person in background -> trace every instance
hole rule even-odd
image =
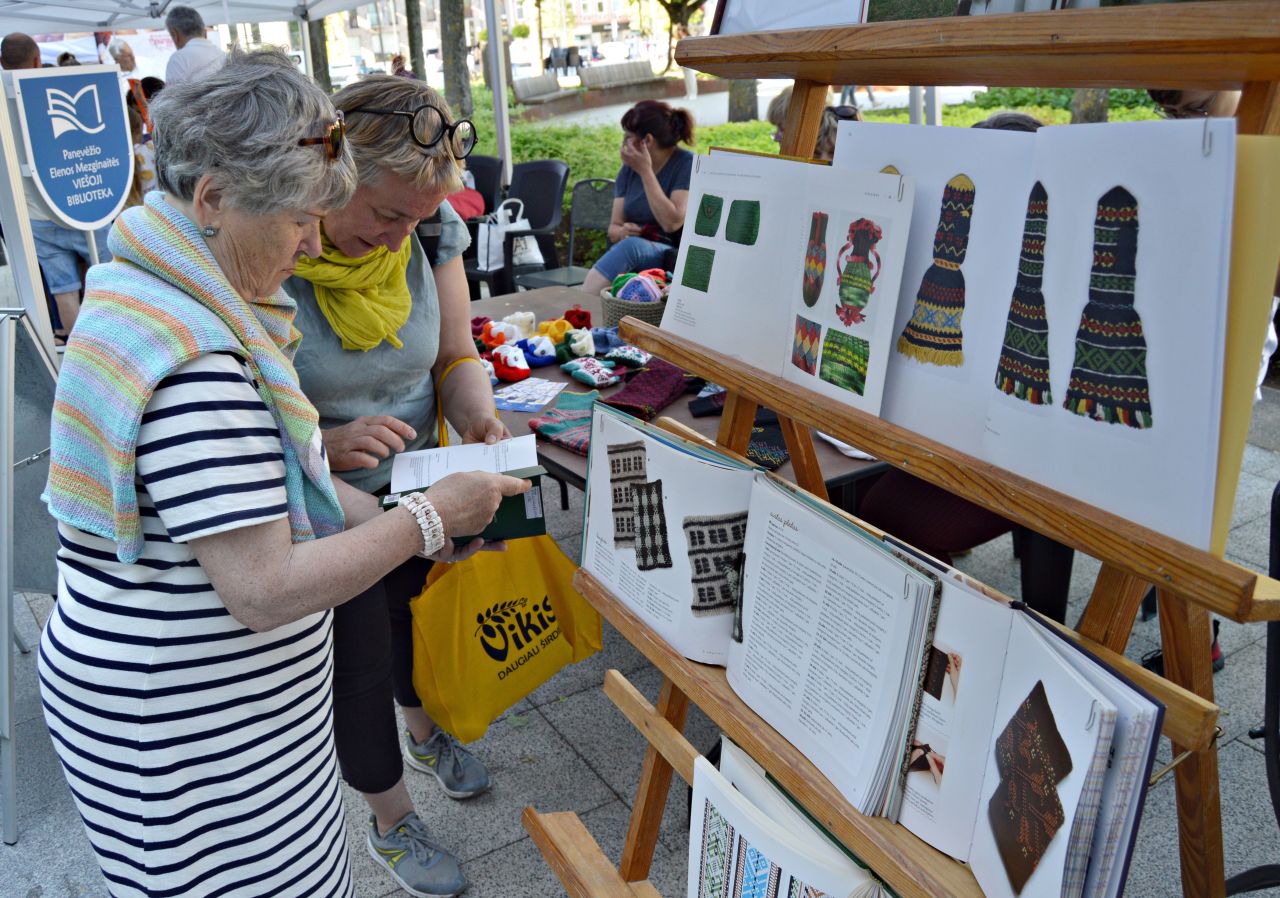
[[[215,72],[225,64],[226,54],[206,38],[207,29],[199,12],[189,6],[175,6],[166,15],[165,26],[177,49],[167,62],[165,80],[169,84],[200,80]]]
[[[19,32],[13,32],[4,37],[0,44],[0,66],[5,70],[13,70],[41,68],[41,58],[39,46],[30,36]]]
[[[607,237],[614,244],[593,266],[582,286],[583,291],[597,293],[610,284],[618,274],[672,266],[670,260],[679,245],[686,210],[693,163],[693,153],[678,146],[681,142],[691,146],[694,142],[694,120],[691,112],[654,100],[644,100],[624,113],[621,122],[624,134],[620,152],[622,164],[615,183],[613,209]]]
[[[408,68],[406,59],[403,54],[395,54],[391,60],[391,75],[412,79],[416,79],[416,75],[412,70]]]
[[[157,187],[153,146],[144,133],[142,119],[136,107],[130,104],[127,108],[133,146],[134,166],[133,176],[126,202],[126,207],[141,205],[146,194]]]
[[[119,67],[122,91],[136,109],[142,121],[144,130],[149,132],[150,126],[147,98],[141,84],[141,80],[132,76],[136,69],[136,60],[132,48],[125,42],[117,38],[108,45],[108,51],[115,63]]]
[[[77,66],[81,64],[73,52],[65,51],[58,55],[56,62],[57,67]]]
[[[842,121],[863,121],[860,110],[855,105],[838,105],[824,108],[813,153],[811,158],[824,161],[831,161],[834,156],[838,125]],[[780,144],[783,138],[786,117],[789,107],[792,89],[789,85],[772,100],[766,110],[766,118],[775,128],[773,139]]]

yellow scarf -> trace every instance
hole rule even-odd
[[[302,257],[297,264],[296,274],[313,284],[317,304],[345,349],[367,351],[385,341],[397,350],[403,347],[396,333],[407,319],[411,308],[411,298],[407,284],[406,271],[411,251],[411,241],[407,238],[398,251],[392,252],[382,245],[360,258],[345,257],[322,233],[322,252],[319,258]]]

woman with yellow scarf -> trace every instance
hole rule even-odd
[[[339,92],[332,100],[345,117],[346,136],[359,173],[359,186],[350,204],[322,219],[322,255],[301,260],[284,288],[299,304],[296,324],[304,336],[295,362],[304,392],[318,410],[331,469],[350,484],[373,494],[387,491],[392,453],[434,446],[437,394],[446,417],[466,442],[491,442],[511,436],[495,415],[491,386],[471,338],[468,290],[461,255],[469,240],[464,223],[444,199],[461,187],[461,161],[474,145],[475,133],[470,121],[454,121],[444,100],[425,83],[391,76],[371,76]],[[414,559],[341,608],[334,618],[334,733],[342,775],[368,802],[371,812],[366,833],[369,854],[414,895],[451,896],[466,887],[456,858],[436,842],[416,813],[403,780],[403,762],[392,700],[400,704],[407,727],[404,739],[410,766],[434,776],[448,797],[462,800],[487,790],[490,780],[483,764],[428,718],[412,685],[412,634],[408,601],[421,590],[429,563]],[[421,220],[440,230],[431,258],[414,230]]]

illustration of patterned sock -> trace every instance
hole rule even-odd
[[[759,233],[761,218],[761,207],[758,200],[735,200],[731,202],[726,222],[725,239],[731,242],[749,246],[755,244]]]
[[[1099,199],[1095,223],[1094,257],[1087,304],[1084,308],[1076,340],[1075,360],[1063,407],[1076,414],[1140,429],[1153,427],[1146,363],[1146,343],[1140,318],[1134,306],[1136,248],[1139,228],[1137,200],[1124,188],[1117,185]]]
[[[838,256],[837,264],[841,271],[839,286],[839,305],[835,306],[838,317],[847,327],[865,320],[864,311],[874,290],[874,283],[880,271],[880,258],[874,246],[882,237],[882,229],[871,220],[860,218],[850,224],[846,243]]]
[[[810,232],[805,254],[802,281],[802,297],[806,306],[812,308],[819,300],[825,276],[826,260],[826,234],[829,215],[824,212],[813,212],[811,219]]]
[[[821,331],[821,326],[817,323],[798,315],[796,319],[793,340],[792,364],[806,373],[812,375],[816,372]]]
[[[682,521],[690,567],[694,598],[691,608],[695,615],[700,616],[731,612],[735,599],[727,573],[736,566],[745,541],[747,514],[746,510],[733,514],[705,516],[687,516]]]
[[[630,489],[634,507],[634,522],[636,565],[639,571],[673,567],[665,516],[665,506],[662,494],[662,480],[633,484]]]
[[[934,244],[934,262],[922,278],[911,317],[897,343],[897,352],[922,362],[943,366],[961,366],[963,362],[961,322],[965,299],[964,277],[961,268],[966,253],[970,223],[976,192],[974,183],[967,175],[957,174],[944,187],[939,221]]]
[[[529,419],[528,424],[530,429],[552,442],[584,457],[588,455],[591,428],[592,406],[600,394],[595,390],[581,394],[567,391],[561,391],[555,407]]]
[[[818,376],[822,380],[864,396],[870,349],[868,341],[829,328],[824,339],[820,367]]]
[[[777,898],[779,889],[781,869],[739,834],[738,839],[737,866],[734,885],[733,898]]]
[[[1043,405],[1052,403],[1048,350],[1048,325],[1042,286],[1044,251],[1047,233],[1048,198],[1044,188],[1038,180],[1031,190],[1027,208],[1019,266],[1001,353],[995,379],[997,389],[1033,404]]]
[[[661,359],[651,358],[648,365],[637,373],[623,388],[602,402],[633,416],[649,421],[685,392],[685,376],[682,369]]]
[[[714,250],[697,246],[690,246],[686,258],[681,280],[682,285],[701,292],[707,292],[711,277],[715,254]]]
[[[723,205],[723,198],[712,194],[704,194],[698,205],[698,209],[694,229],[695,234],[706,237],[714,237],[718,231]]]
[[[704,823],[697,898],[728,898],[728,891],[732,869],[732,860],[735,830],[708,799],[704,807]]]
[[[609,464],[612,513],[614,524],[614,544],[618,547],[630,547],[636,544],[634,488],[645,484],[647,464],[643,440],[628,443],[608,445],[606,450]]]

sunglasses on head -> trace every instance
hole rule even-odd
[[[448,124],[441,110],[430,104],[425,104],[410,111],[368,107],[359,107],[348,112],[381,115],[401,116],[409,119],[410,133],[416,143],[425,149],[431,149],[443,140],[447,140],[447,145],[455,159],[461,160],[467,157],[474,148],[477,141],[475,125],[468,119],[462,119]]]
[[[860,109],[855,105],[838,105],[840,106],[828,107],[828,111],[837,119],[842,120],[861,121],[861,116]]]
[[[322,145],[325,149],[327,159],[334,162],[341,154],[345,139],[345,120],[343,112],[339,110],[336,114],[336,120],[328,126],[324,136],[303,138],[298,141],[298,146]]]

